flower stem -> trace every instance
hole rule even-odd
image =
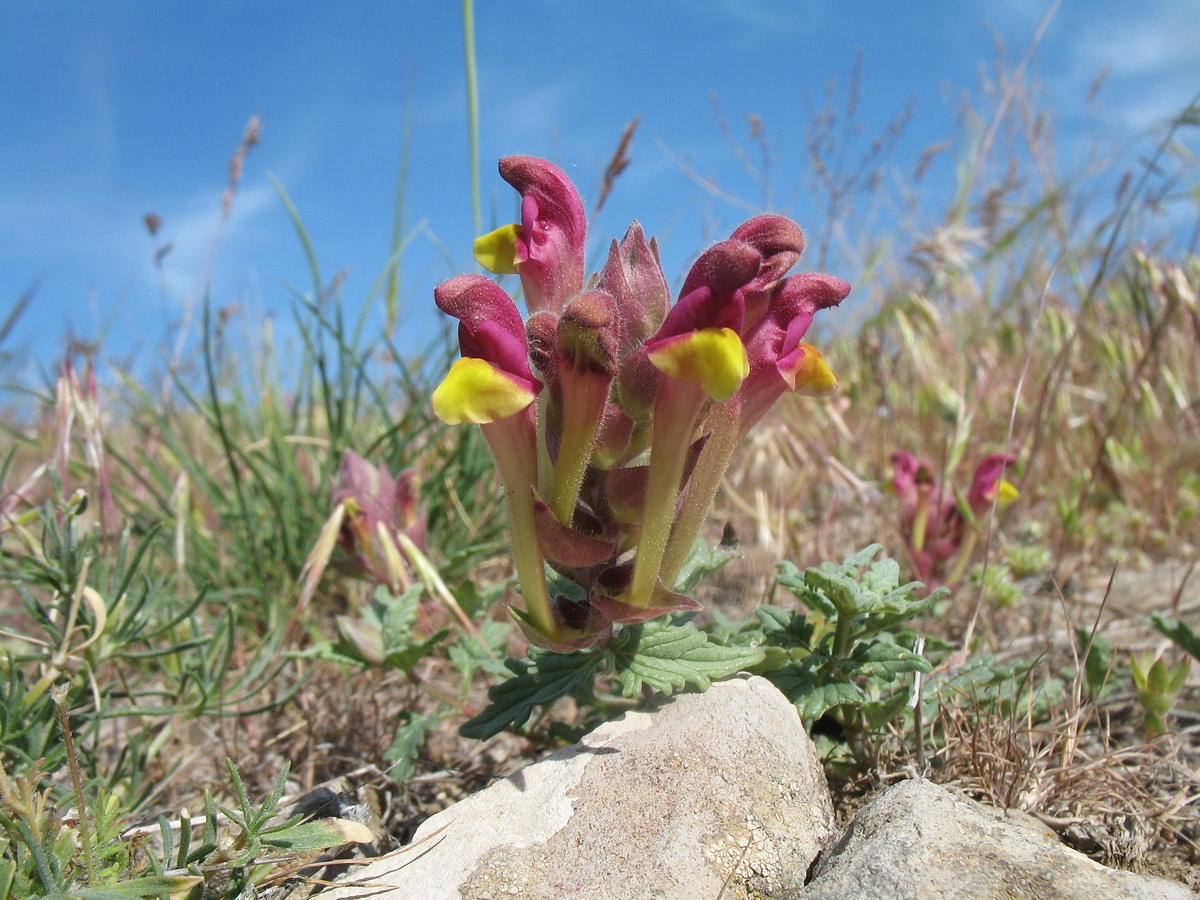
[[[558,627],[553,615],[545,579],[544,563],[535,529],[532,491],[537,475],[536,431],[532,405],[516,415],[481,426],[497,463],[504,486],[515,565],[530,622],[547,637],[557,635]]]
[[[661,568],[663,584],[671,589],[707,517],[733,454],[740,442],[741,433],[737,398],[713,406],[703,427],[711,430],[689,481],[687,497],[670,537]]]
[[[697,417],[708,397],[698,383],[665,376],[661,382],[655,405],[651,455],[641,529],[628,602],[634,605],[647,605],[651,603],[674,519],[675,507]]]

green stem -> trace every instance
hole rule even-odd
[[[964,537],[963,541],[955,555],[953,563],[945,579],[945,584],[952,585],[961,580],[965,574],[977,542],[977,536],[973,523],[967,526],[969,530]]]
[[[544,562],[535,528],[532,488],[536,484],[537,466],[536,430],[532,406],[509,418],[482,425],[483,432],[493,452],[504,486],[509,517],[510,535],[518,578],[531,624],[548,637],[553,638],[559,630],[551,609],[545,577]]]
[[[837,618],[832,653],[835,661],[841,661],[847,657],[851,641],[851,631],[855,615],[854,604],[841,602],[838,596],[832,597],[837,613]]]
[[[674,519],[675,507],[696,421],[708,397],[699,384],[663,375],[655,405],[651,454],[640,534],[628,602],[634,605],[649,605],[652,601]]]
[[[84,795],[82,777],[66,707],[68,688],[65,684],[52,690],[52,698],[58,710],[71,781],[78,809],[78,820],[80,839],[87,884],[94,887],[97,880],[95,853],[89,818],[89,814]]]
[[[462,0],[466,82],[467,89],[469,160],[474,234],[479,235],[482,231],[482,223],[479,170],[478,109],[478,91],[476,67],[473,0]]]
[[[670,536],[661,568],[663,584],[671,589],[709,513],[729,463],[740,441],[740,416],[736,400],[713,405],[703,428],[711,430],[689,481],[687,497]]]
[[[923,550],[926,535],[929,509],[930,492],[918,489],[918,499],[912,525],[911,544],[914,549],[918,551]]]

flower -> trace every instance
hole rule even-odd
[[[907,451],[896,451],[892,456],[894,474],[890,487],[901,503],[902,519],[901,528],[907,551],[917,577],[924,582],[926,591],[931,591],[944,584],[953,585],[960,581],[966,571],[978,539],[977,521],[994,505],[1002,509],[1019,496],[1015,487],[1003,478],[1006,469],[1016,463],[1017,458],[1010,454],[993,454],[984,458],[976,467],[968,493],[960,500],[954,493],[938,483],[931,463],[917,458]]]
[[[459,342],[462,355],[431,397],[436,414],[449,424],[473,423],[486,424],[508,418],[524,410],[534,401],[543,386],[530,372],[524,325],[513,301],[497,284],[481,276],[465,275],[448,281],[435,289],[435,302],[442,311],[459,319]]]
[[[415,471],[407,469],[394,478],[384,465],[373,466],[354,451],[346,450],[343,456],[332,492],[332,505],[344,508],[337,537],[338,544],[349,558],[340,567],[357,575],[370,577],[397,592],[412,582],[396,546],[396,535],[403,531],[419,548],[425,544],[425,518],[419,510]]]
[[[846,282],[824,275],[785,276],[803,251],[803,235],[795,224],[779,216],[756,217],[698,256],[672,306],[657,247],[634,222],[620,241],[612,241],[602,271],[584,282],[585,220],[581,200],[565,174],[549,162],[524,156],[501,159],[499,174],[521,194],[520,222],[499,228],[475,241],[475,257],[494,274],[518,273],[529,316],[523,324],[512,299],[494,280],[461,275],[434,290],[438,307],[459,320],[460,358],[433,394],[434,411],[447,422],[480,424],[492,450],[505,488],[516,567],[526,610],[511,610],[532,642],[562,651],[609,639],[615,625],[633,623],[674,610],[697,608],[693,600],[674,591],[675,582],[741,437],[784,392],[824,394],[837,384],[819,352],[800,341],[817,311],[840,302],[850,291]]]
[[[498,274],[517,272],[520,276],[530,314],[542,310],[559,311],[569,297],[581,290],[583,285],[586,219],[581,201],[572,183],[560,169],[547,161],[531,157],[513,156],[500,160],[499,174],[522,195],[521,224],[503,227],[476,240],[475,253],[480,264]]]

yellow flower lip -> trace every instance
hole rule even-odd
[[[826,396],[838,387],[838,380],[822,354],[813,345],[802,343],[797,346],[803,351],[790,375],[793,382],[792,389],[800,395],[814,397]]]
[[[502,371],[485,360],[473,357],[464,357],[455,361],[442,382],[433,393],[431,399],[435,414],[443,421],[451,425],[467,423],[486,424],[508,418],[523,410],[534,401],[536,394],[524,380]]]
[[[487,270],[495,274],[513,274],[517,272],[519,262],[517,254],[518,242],[522,233],[521,225],[509,224],[496,229],[475,239],[473,246],[473,251],[476,261]]]
[[[724,401],[733,396],[749,373],[750,367],[745,347],[739,335],[730,328],[706,328],[662,340],[648,354],[651,363],[666,375],[698,383],[709,396],[718,401]]]
[[[1001,479],[996,486],[993,492],[993,498],[998,492],[997,506],[1002,509],[1020,497],[1019,492],[1015,486],[1006,480]]]

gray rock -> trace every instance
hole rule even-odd
[[[1048,828],[990,810],[941,786],[919,779],[894,785],[860,811],[853,822],[821,856],[813,870],[810,886],[785,896],[799,900],[1011,900],[1018,898],[1045,900],[1183,900],[1197,896],[1178,883],[1107,868],[1061,844]]]
[[[833,833],[831,802],[821,767],[794,707],[764,678],[743,677],[713,685],[706,693],[679,695],[652,713],[630,713],[599,728],[583,740],[446,809],[423,824],[410,845],[351,873],[345,884],[323,895],[331,900],[499,900],[505,898],[569,900],[695,900],[778,895],[801,890],[809,865]]]

